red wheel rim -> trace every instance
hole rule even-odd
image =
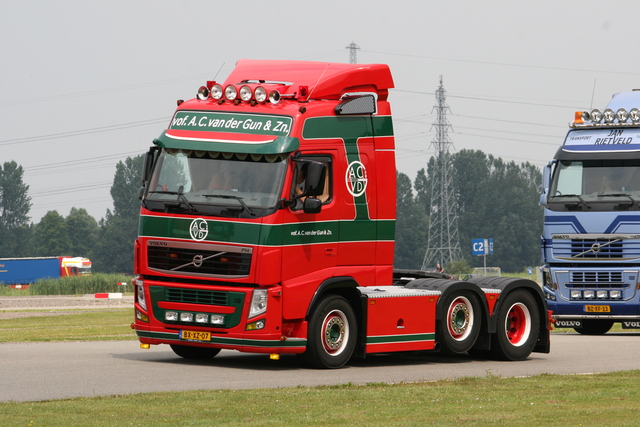
[[[507,317],[505,321],[505,328],[507,337],[510,343],[515,346],[519,346],[525,343],[529,337],[531,332],[531,317],[528,309],[523,303],[516,303],[509,309]]]

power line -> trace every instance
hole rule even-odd
[[[130,128],[162,123],[168,123],[169,119],[168,117],[166,118],[162,118],[138,121],[115,125],[92,128],[45,135],[4,140],[0,140],[0,146],[18,144],[37,141],[65,138],[95,133],[99,133]]]
[[[594,73],[613,74],[636,75],[640,74],[637,72],[633,72],[602,70],[594,70],[573,68],[561,67],[555,67],[535,65],[506,63],[486,61],[478,61],[462,59],[437,57],[412,54],[406,54],[394,52],[384,52],[363,50],[363,52],[396,56],[413,57],[423,59],[440,60],[445,61],[467,63],[487,65],[524,68],[554,70],[559,71],[581,72]]]

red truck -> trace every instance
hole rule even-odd
[[[135,329],[143,348],[166,343],[182,358],[213,358],[221,349],[270,354],[274,360],[281,354],[297,354],[312,368],[340,368],[352,358],[374,353],[432,349],[452,354],[466,353],[508,360],[523,360],[533,352],[549,352],[549,314],[539,285],[524,279],[489,278],[460,282],[442,274],[393,268],[396,203],[396,176],[393,129],[388,94],[394,83],[388,66],[294,61],[240,60],[224,83],[208,81],[191,101],[180,101],[168,128],[154,142],[145,159],[138,240],[135,244]]]

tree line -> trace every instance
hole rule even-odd
[[[141,184],[143,155],[118,162],[110,193],[113,200],[113,210],[107,209],[105,217],[97,221],[83,208],[73,207],[66,218],[55,210],[50,211],[35,225],[30,220],[31,199],[28,194],[30,187],[23,182],[23,168],[14,161],[4,163],[0,168],[0,258],[71,255],[87,257],[92,260],[94,271],[108,273],[131,273],[133,269],[133,244],[137,236],[139,208],[138,193]],[[457,204],[460,243],[466,263],[471,266],[482,266],[482,258],[471,256],[471,239],[476,238],[494,238],[494,255],[488,256],[487,265],[502,267],[503,271],[516,272],[539,263],[539,241],[542,225],[542,209],[538,204],[541,170],[528,163],[507,162],[476,150],[463,150],[450,156]],[[413,181],[404,173],[397,173],[397,207],[395,264],[397,268],[420,269],[427,246],[431,197],[431,188],[435,159],[431,157],[426,168],[419,171]]]
[[[540,263],[540,238],[542,231],[542,208],[539,204],[540,185],[542,179],[540,169],[529,163],[507,162],[478,150],[462,150],[451,155],[450,163],[457,206],[459,241],[466,265],[479,267],[483,266],[483,258],[471,256],[471,240],[477,238],[494,238],[494,254],[487,256],[487,266],[496,266],[507,272],[520,272]],[[397,173],[397,209],[395,263],[396,268],[420,269],[422,265],[428,242],[429,215],[435,207],[431,207],[431,187],[436,158],[429,159],[426,170],[421,169],[413,181],[403,173]]]
[[[36,225],[30,222],[29,212],[32,205],[28,192],[29,188],[23,181],[23,168],[14,161],[4,163],[0,168],[0,258],[52,256],[79,256],[91,258],[94,272],[115,273],[133,273],[133,243],[137,235],[138,216],[140,205],[137,197],[142,180],[142,170],[143,156],[139,155],[118,163],[110,192],[113,200],[113,210],[107,209],[105,217],[97,221],[83,208],[73,207],[68,216],[64,217],[57,210],[48,211]]]

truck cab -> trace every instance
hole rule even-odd
[[[604,111],[577,112],[563,143],[545,170],[541,203],[544,207],[544,225],[541,248],[545,265],[543,269],[544,290],[548,304],[558,327],[571,327],[584,334],[605,334],[616,321],[628,328],[640,326],[640,213],[640,101],[640,91],[616,94]]]

